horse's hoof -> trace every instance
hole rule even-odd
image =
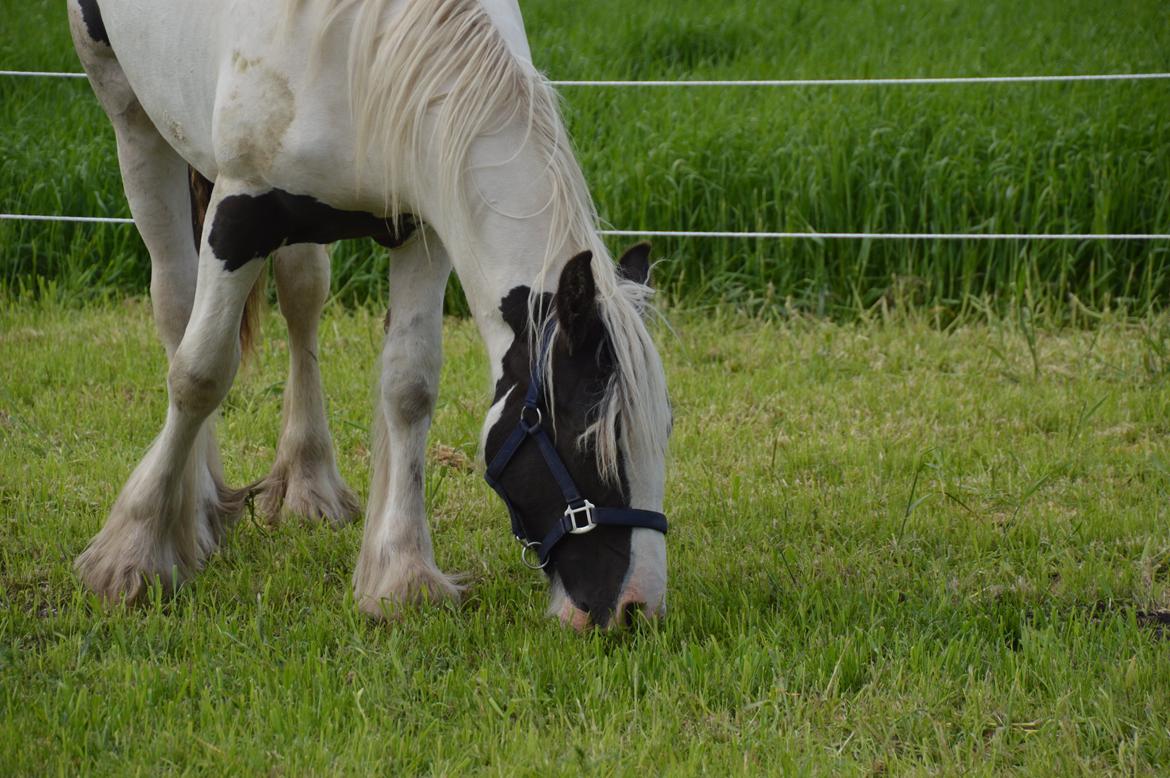
[[[150,585],[157,584],[168,597],[183,583],[194,575],[198,563],[194,560],[183,561],[173,549],[158,543],[144,531],[112,532],[103,529],[75,561],[74,568],[84,585],[108,605],[135,604],[143,599]]]
[[[260,513],[272,524],[277,524],[295,517],[316,521],[322,521],[338,528],[349,524],[361,515],[362,507],[357,497],[341,478],[335,467],[324,465],[312,468],[279,465],[256,487],[259,493],[258,506]]]
[[[404,609],[418,605],[459,601],[464,590],[457,577],[444,574],[432,563],[421,561],[402,562],[397,561],[387,564],[383,570],[375,572],[367,569],[359,559],[358,571],[355,575],[355,598],[361,612],[377,620],[390,620],[398,617]]]

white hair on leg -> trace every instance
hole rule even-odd
[[[178,446],[173,438],[160,436],[128,480],[103,527],[75,562],[75,568],[83,583],[108,603],[139,600],[148,585],[157,581],[168,592],[195,574],[200,564],[194,531],[194,505],[192,501],[196,463],[192,462],[177,471],[175,467]]]
[[[325,398],[318,357],[318,324],[329,291],[330,271],[328,251],[322,246],[303,244],[285,247],[276,252],[273,261],[280,309],[287,323],[289,336],[290,371],[283,398],[282,429],[272,470],[261,483],[260,511],[273,522],[295,516],[316,520],[322,519],[337,527],[350,522],[360,514],[360,504],[339,473],[325,411]]]
[[[437,393],[441,365],[442,303],[451,262],[433,234],[427,241],[415,240],[393,253],[391,260],[391,295],[389,324],[383,350],[375,417],[371,486],[363,540],[354,576],[355,597],[363,613],[382,618],[401,605],[423,599],[457,599],[461,587],[436,567],[425,509],[425,460],[427,436]]]
[[[156,578],[168,587],[192,574],[218,546],[226,532],[243,510],[242,494],[224,486],[214,434],[213,418],[197,426],[191,453],[183,456],[184,467],[178,469],[164,437],[157,439],[122,491],[105,526],[77,561],[77,570],[89,587],[108,600],[134,599],[142,593],[144,581]],[[198,261],[192,228],[187,165],[163,138],[143,110],[111,48],[90,38],[78,4],[70,3],[68,11],[75,47],[96,93],[114,128],[126,196],[137,227],[151,257],[151,300],[156,326],[169,360],[175,355],[188,324],[193,302]]]
[[[203,462],[205,466],[196,468],[196,492],[199,496],[196,506],[196,537],[201,559],[205,559],[217,550],[227,533],[243,514],[248,494],[248,489],[234,489],[226,485],[215,434],[215,422],[217,414],[213,414],[203,425],[190,455],[193,462]]]
[[[168,376],[169,407],[163,430],[125,485],[105,525],[78,560],[75,567],[88,586],[109,602],[140,597],[145,583],[156,579],[168,590],[193,575],[200,568],[198,520],[199,476],[208,465],[203,457],[193,456],[207,421],[212,417],[232,383],[240,360],[239,325],[245,301],[263,265],[253,260],[231,273],[204,243],[194,304],[184,337],[173,355]],[[242,190],[220,181],[213,196],[208,218],[212,219],[222,197]]]
[[[168,593],[195,575],[206,560],[219,546],[228,529],[242,511],[244,492],[224,488],[218,473],[218,456],[214,456],[214,471],[207,463],[215,446],[211,416],[206,420],[175,417],[174,400],[163,433],[157,438],[120,493],[103,528],[76,560],[75,569],[88,587],[109,603],[139,600],[147,585],[158,582]],[[196,430],[190,452],[183,452],[183,442]],[[176,461],[186,461],[181,469],[176,469]]]

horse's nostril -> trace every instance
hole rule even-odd
[[[646,603],[635,601],[630,601],[624,603],[619,606],[616,622],[623,625],[630,625],[636,623],[642,619],[638,618],[646,616]]]

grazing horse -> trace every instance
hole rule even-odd
[[[293,512],[343,523],[357,512],[356,502],[337,472],[317,365],[317,325],[328,289],[328,242],[369,236],[391,249],[389,316],[378,381],[370,493],[353,584],[358,607],[377,618],[412,600],[457,598],[461,587],[435,565],[424,505],[424,457],[440,372],[442,303],[449,273],[458,273],[490,359],[494,397],[480,437],[489,483],[503,496],[526,562],[545,571],[551,586],[551,614],[578,628],[618,623],[633,608],[655,617],[665,609],[666,569],[664,499],[665,459],[671,419],[663,368],[643,320],[650,298],[648,246],[637,246],[614,264],[598,234],[596,211],[561,120],[555,95],[534,67],[515,0],[300,0],[187,3],[176,0],[66,0],[75,46],[95,92],[113,124],[127,199],[152,261],[151,292],[155,319],[168,355],[168,409],[162,430],[129,478],[103,527],[75,564],[81,579],[106,601],[134,600],[151,581],[169,590],[196,573],[241,511],[242,494],[223,485],[213,419],[237,372],[244,306],[272,254],[278,298],[290,332],[291,369],[275,466],[260,486],[270,513]],[[204,204],[189,193],[188,166],[212,186]],[[197,250],[189,231],[203,217]]]

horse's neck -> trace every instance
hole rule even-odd
[[[508,218],[494,212],[484,214],[479,226],[482,241],[475,256],[468,261],[453,258],[463,287],[490,359],[493,385],[499,379],[504,357],[516,338],[512,328],[503,319],[501,305],[510,292],[519,286],[538,291],[555,291],[557,280],[569,256],[556,255],[545,258],[549,235],[550,220],[545,214],[521,220]],[[494,204],[501,209],[509,202],[501,199]]]
[[[490,356],[495,371],[514,338],[511,328],[504,324],[500,312],[501,301],[517,286],[541,291],[554,292],[562,269],[572,255],[591,246],[577,244],[585,241],[568,239],[554,223],[553,197],[565,189],[566,182],[555,180],[546,154],[531,142],[526,127],[516,126],[496,135],[481,138],[474,145],[466,195],[475,215],[469,234],[443,235]],[[589,220],[587,213],[579,213],[580,220]],[[583,212],[588,206],[584,203],[576,203]]]
[[[515,287],[530,287],[538,291],[554,289],[561,269],[573,253],[593,246],[589,203],[576,164],[571,160],[555,102],[533,69],[517,0],[461,0],[455,2],[383,0],[393,6],[402,1],[400,14],[387,16],[385,34],[353,44],[353,35],[344,38],[359,54],[356,70],[369,78],[349,78],[351,104],[370,121],[359,120],[355,129],[355,153],[359,159],[359,210],[385,208],[392,213],[412,210],[437,229],[453,261],[494,361],[500,359],[513,338],[501,329],[500,303]],[[443,6],[455,21],[444,28],[431,11]],[[358,32],[369,31],[360,12],[348,22]]]

